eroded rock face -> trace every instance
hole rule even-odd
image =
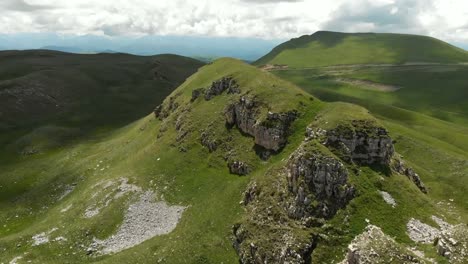
[[[411,168],[407,167],[404,162],[400,159],[396,158],[393,163],[392,165],[392,169],[399,173],[408,177],[423,193],[427,193],[427,190],[424,184],[417,173]]]
[[[308,227],[323,225],[323,218],[331,218],[338,209],[344,207],[354,195],[354,188],[347,183],[348,175],[346,168],[338,160],[315,149],[317,142],[305,141],[290,157],[288,163],[279,171],[277,176],[269,175],[272,179],[265,185],[260,186],[255,182],[250,184],[244,195],[243,203],[248,211],[247,219],[233,228],[234,239],[233,243],[241,263],[310,263],[311,254],[317,243],[316,233]]]
[[[240,93],[239,85],[237,83],[232,77],[223,77],[223,78],[217,81],[213,82],[211,86],[207,89],[206,90],[204,96],[205,100],[210,100],[214,97],[221,94],[225,91],[227,90],[228,95],[229,94]]]
[[[337,210],[345,206],[353,197],[355,191],[353,187],[348,184],[348,172],[342,163],[334,158],[325,156],[317,151],[308,151],[304,148],[299,148],[291,157],[288,163],[288,184],[289,190],[294,196],[294,202],[289,204],[287,209],[290,216],[297,219],[312,217],[330,218],[335,214]],[[319,204],[312,205],[314,201]]]
[[[241,97],[240,101],[227,107],[225,113],[226,124],[229,126],[237,126],[241,131],[254,137],[256,145],[260,146],[268,150],[277,151],[281,150],[287,143],[288,130],[291,124],[297,118],[297,112],[293,111],[282,113],[268,113],[266,120],[262,121],[258,119],[260,103],[254,99],[246,97]]]
[[[386,129],[373,124],[369,121],[361,120],[353,120],[351,126],[345,125],[340,125],[334,129],[327,131],[326,135],[327,139],[326,144],[341,151],[345,158],[361,164],[373,164],[390,165],[391,159],[394,153],[394,149],[392,139],[390,138]]]
[[[156,118],[158,118],[161,120],[165,119],[166,118],[179,107],[179,104],[175,101],[176,97],[177,96],[174,96],[169,98],[169,102],[166,104],[163,103],[155,108],[154,113]]]

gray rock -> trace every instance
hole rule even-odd
[[[339,125],[337,128],[327,131],[327,138],[326,145],[334,148],[340,150],[343,157],[345,159],[351,160],[360,164],[375,164],[390,165],[391,159],[394,153],[394,149],[392,139],[390,138],[386,129],[382,127],[377,126],[370,121],[362,120],[353,120],[351,126],[347,125]]]
[[[247,175],[250,171],[251,170],[247,163],[240,161],[233,161],[228,163],[228,166],[231,174],[243,175]]]
[[[401,159],[397,158],[393,161],[392,165],[392,169],[397,172],[408,177],[423,193],[427,193],[427,189],[417,173],[411,168],[407,167],[404,162]]]
[[[210,100],[214,97],[223,93],[226,89],[228,94],[240,93],[239,85],[237,83],[232,77],[223,77],[223,78],[217,81],[213,82],[211,86],[207,89],[206,90],[204,96],[205,100]],[[193,93],[192,95],[192,100],[193,98]]]
[[[293,202],[288,204],[288,211],[290,216],[294,218],[299,219],[312,216],[317,217],[329,218],[333,216],[337,210],[345,206],[353,198],[355,191],[353,187],[348,184],[348,173],[343,164],[334,158],[322,154],[317,151],[306,150],[306,148],[299,148],[291,157],[287,165],[288,171],[287,177],[289,190],[295,197]],[[315,206],[311,206],[313,199],[319,203]]]
[[[282,149],[287,143],[288,130],[292,122],[297,118],[297,111],[292,111],[284,113],[269,113],[264,121],[258,119],[260,103],[254,99],[242,96],[239,102],[230,105],[226,108],[225,113],[226,124],[231,127],[235,125],[241,131],[254,137],[256,145],[263,147],[267,150],[278,151]]]

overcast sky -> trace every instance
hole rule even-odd
[[[310,34],[318,30],[329,30],[349,32],[388,32],[411,33],[428,35],[452,42],[468,45],[468,0],[319,0],[188,0],[15,0],[0,0],[0,33],[37,32],[49,32],[73,34],[92,34],[113,36],[132,35],[193,35],[216,36],[253,37],[269,39],[287,39],[305,34]]]

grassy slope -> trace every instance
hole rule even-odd
[[[275,48],[268,54],[256,61],[254,65],[275,64],[285,64],[292,68],[298,68],[322,66],[348,64],[388,63],[423,62],[454,63],[468,61],[468,52],[450,45],[439,40],[428,37],[422,36],[398,34],[366,33],[342,33],[334,32],[320,31],[310,35],[306,35],[299,38],[293,39],[280,45]]]
[[[299,107],[299,101],[304,101],[307,108],[302,108],[305,120],[294,123],[298,132],[291,139],[292,144],[281,154],[266,162],[260,161],[251,148],[254,140],[241,134],[235,129],[228,133],[224,127],[222,112],[230,97],[226,95],[218,96],[209,102],[195,101],[191,118],[186,120],[196,125],[193,135],[183,143],[189,150],[185,154],[174,147],[176,132],[173,127],[177,114],[170,116],[167,120],[169,128],[161,138],[156,139],[163,122],[155,120],[151,115],[114,132],[102,134],[70,146],[27,157],[10,157],[9,163],[1,165],[0,185],[3,190],[0,199],[0,221],[6,225],[0,227],[0,258],[8,260],[27,252],[24,258],[43,263],[54,263],[94,261],[101,263],[153,263],[161,259],[168,263],[235,263],[237,258],[230,241],[231,227],[242,211],[239,202],[243,191],[250,177],[240,177],[229,174],[221,153],[210,153],[199,144],[199,130],[214,120],[219,122],[215,130],[233,136],[233,145],[243,151],[260,173],[277,161],[286,157],[302,139],[306,123],[321,106],[319,102],[309,100],[309,96],[295,87],[236,60],[224,59],[206,67],[190,79],[172,94],[180,94],[177,100],[189,102],[192,89],[207,86],[213,81],[227,75],[231,75],[238,79],[242,89],[252,89],[266,102],[272,102],[284,98],[283,104],[272,105],[272,111]],[[94,259],[87,256],[80,244],[89,244],[93,236],[102,238],[114,232],[122,218],[124,203],[114,202],[96,218],[83,219],[83,212],[89,202],[90,187],[101,180],[126,177],[140,186],[154,189],[171,203],[190,205],[176,230],[171,234],[155,238],[132,249],[113,256]],[[61,229],[54,235],[63,235],[69,239],[62,244],[51,242],[48,246],[30,247],[31,236],[56,226]],[[63,200],[56,202],[64,187],[68,183],[78,183],[76,190]],[[59,211],[72,203],[72,209],[64,214]],[[98,163],[107,168],[103,171],[95,168]],[[155,183],[150,188],[150,181]]]
[[[0,166],[0,184],[2,191],[0,197],[0,237],[0,258],[8,260],[27,252],[23,260],[33,260],[40,263],[77,263],[88,262],[111,263],[154,263],[160,260],[167,263],[237,263],[237,257],[231,245],[231,227],[241,216],[243,212],[239,202],[246,185],[251,179],[268,180],[268,169],[282,166],[291,152],[295,150],[304,138],[305,128],[320,111],[321,120],[330,120],[330,125],[342,119],[370,118],[364,109],[349,105],[327,105],[311,97],[289,83],[235,60],[222,59],[203,68],[172,93],[182,107],[162,122],[150,115],[123,128],[110,133],[103,133],[69,146],[26,157],[9,156],[9,162]],[[366,217],[403,243],[409,243],[405,230],[406,221],[412,216],[428,221],[430,215],[436,213],[434,203],[421,193],[405,177],[396,175],[388,176],[366,167],[359,176],[352,174],[351,179],[361,195],[333,220],[334,227],[322,230],[327,238],[320,241],[313,258],[320,260],[340,260],[348,242],[364,229]],[[167,235],[154,238],[134,248],[109,257],[94,258],[87,256],[81,244],[88,245],[94,236],[103,238],[113,233],[121,221],[126,203],[122,201],[113,203],[97,217],[85,220],[82,215],[89,202],[91,186],[105,179],[113,179],[127,176],[134,184],[155,190],[171,204],[190,205],[175,231]],[[282,152],[266,161],[262,161],[254,154],[252,138],[243,136],[236,129],[226,130],[222,113],[225,106],[237,96],[223,94],[206,103],[202,98],[189,105],[192,90],[201,87],[207,87],[212,81],[228,75],[232,76],[239,82],[242,92],[249,90],[265,103],[271,105],[271,111],[284,111],[292,108],[301,111],[301,117],[295,122],[290,142]],[[222,151],[210,153],[200,145],[200,131],[210,125],[213,132],[220,137],[231,136],[233,149],[256,168],[250,176],[240,177],[228,174]],[[53,236],[63,235],[69,239],[62,244],[53,242],[44,246],[30,247],[31,236],[56,226],[60,228]],[[183,142],[176,142],[177,133],[173,125],[181,115],[184,122],[184,129],[190,129],[191,133]],[[386,190],[394,196],[398,204],[398,213],[384,202],[378,193],[379,189]],[[398,148],[417,166],[414,155],[405,149],[413,138],[404,133],[408,140],[399,139]],[[57,201],[65,184],[77,183],[77,188],[63,200]],[[430,164],[425,167],[417,167],[418,172],[435,168]],[[71,204],[72,208],[66,214],[59,211]],[[167,130],[157,139],[161,126],[166,126]],[[343,226],[345,215],[349,215],[349,224]],[[394,138],[402,130],[392,129]],[[185,153],[178,150],[181,145],[188,149]],[[102,171],[96,168],[97,163],[106,168]],[[453,194],[441,193],[442,197],[453,197]],[[190,107],[192,111],[184,112],[184,107]],[[423,179],[427,180],[429,176],[422,172]],[[433,194],[434,185],[429,183]],[[343,117],[342,112],[349,113]]]

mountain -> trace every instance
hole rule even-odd
[[[31,50],[29,51],[8,51],[0,52],[0,106],[0,129],[6,137],[12,132],[11,136],[28,135],[43,127],[50,133],[58,128],[60,134],[69,129],[83,132],[92,129],[125,125],[145,115],[154,108],[154,105],[161,101],[176,87],[204,64],[196,60],[175,55],[161,55],[146,57],[123,54],[110,54],[82,55],[43,50]],[[27,147],[20,143],[21,149]],[[0,142],[7,139],[1,138]]]
[[[416,63],[451,63],[468,62],[468,52],[444,42],[430,37],[413,35],[384,33],[344,33],[324,31],[319,31],[311,35],[305,35],[298,38],[292,39],[275,47],[272,51],[261,58],[253,64],[258,65],[272,64],[285,65],[292,68],[298,68],[337,65],[372,64],[393,64]]]
[[[137,37],[113,36],[114,37],[91,35],[74,35],[46,33],[20,33],[16,34],[0,34],[0,43],[4,49],[24,50],[27,49],[39,49],[43,48],[47,49],[77,53],[97,53],[104,50],[112,50],[118,52],[148,56],[146,55],[164,54],[169,53],[192,57],[222,57],[229,56],[251,61],[255,60],[270,50],[281,41],[279,40],[267,40],[255,38],[219,37],[189,36],[158,36],[152,35]]]
[[[464,198],[467,170],[465,153],[398,124],[377,118],[364,108],[348,103],[326,103],[273,74],[235,59],[223,58],[202,67],[179,86],[150,114],[123,127],[89,135],[63,147],[47,149],[35,155],[23,155],[1,148],[0,157],[8,162],[0,163],[0,253],[2,260],[16,262],[65,263],[311,263],[337,262],[354,263],[356,259],[368,259],[370,263],[429,262],[428,257],[440,262],[462,263],[466,260],[467,230],[466,226],[467,202]],[[97,67],[94,72],[101,72],[104,67]],[[431,244],[435,238],[437,246]]]
[[[43,50],[50,50],[63,52],[70,53],[77,53],[77,54],[81,53],[85,53],[85,51],[79,48],[74,47],[60,46],[44,46],[38,49]]]

